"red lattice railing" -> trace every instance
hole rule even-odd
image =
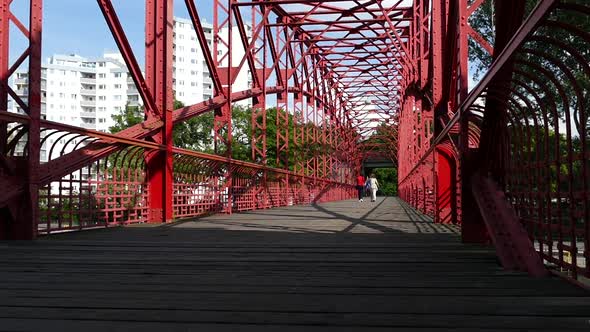
[[[481,187],[469,185],[475,172],[483,175],[479,183],[496,183],[502,192],[496,195],[510,204],[495,203],[495,207],[512,210],[498,215],[514,216],[517,224],[522,228],[545,265],[571,279],[586,280],[590,277],[590,163],[590,83],[590,54],[587,50],[590,42],[590,5],[585,1],[540,1],[529,17],[521,26],[503,52],[497,55],[488,73],[456,110],[431,147],[411,169],[407,167],[400,174],[400,191],[402,198],[418,209],[430,214],[428,196],[424,197],[424,190],[430,188],[428,183],[436,183],[434,220],[441,222],[446,219],[442,207],[454,205],[457,222],[472,223],[478,216],[471,213],[468,221],[462,214],[478,205],[462,202],[465,196],[482,194]],[[496,247],[516,248],[523,243],[508,243],[520,238],[514,226],[515,233],[496,238]],[[484,212],[489,234],[498,233],[494,227],[508,220],[495,221],[493,208]],[[448,194],[443,193],[441,187],[454,189],[443,182],[458,183],[457,187]],[[428,175],[436,178],[436,182],[422,181]],[[480,208],[488,204],[479,198]]]

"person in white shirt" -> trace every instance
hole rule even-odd
[[[371,195],[371,202],[375,202],[376,200],[376,194],[378,190],[379,186],[379,184],[376,178],[374,173],[373,172],[367,180],[367,187],[371,188],[370,189]]]

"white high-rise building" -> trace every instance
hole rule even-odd
[[[120,113],[128,105],[135,106],[139,105],[139,95],[132,81],[128,76],[128,71],[122,59],[120,54],[106,54],[101,58],[87,58],[76,55],[53,55],[42,67],[42,80],[41,84],[42,102],[41,115],[43,119],[100,131],[108,132],[110,127],[115,125],[111,115]],[[28,94],[28,72],[18,72],[13,82],[17,94],[25,101]],[[60,142],[56,142],[50,137],[44,145],[41,155],[41,162],[48,160],[45,149],[55,143],[54,151],[61,151]],[[12,103],[15,112],[24,113],[16,103]]]
[[[174,33],[174,82],[173,86],[175,93],[176,99],[187,105],[191,105],[213,97],[213,85],[208,68],[191,21],[186,19],[179,18],[175,18]],[[212,34],[213,25],[202,22],[209,47],[212,51],[213,32]]]
[[[180,18],[175,18],[174,33],[174,87],[176,99],[189,106],[213,97],[213,82],[191,20]],[[238,29],[233,29],[232,34],[233,43],[232,48],[232,62],[235,68],[239,65],[245,51],[241,41]],[[242,91],[251,88],[252,81],[250,77],[248,67],[245,63],[232,86],[232,91]],[[205,22],[201,22],[211,52],[214,52],[213,41],[213,26]],[[251,100],[247,99],[236,104],[246,107],[251,106]],[[226,48],[221,42],[218,46],[218,51],[222,54],[226,53]],[[251,26],[246,25],[247,35],[251,38]],[[222,29],[220,33],[223,37],[228,34],[227,29]],[[220,65],[227,66],[226,60]]]

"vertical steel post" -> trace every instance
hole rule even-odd
[[[173,124],[172,117],[174,98],[172,75],[173,55],[173,0],[146,0],[146,83],[153,96],[158,115],[164,124],[160,132],[152,138],[155,142],[166,145],[166,150],[151,154],[147,158],[147,170],[149,185],[149,197],[150,211],[149,222],[168,222],[173,220],[173,156],[172,152],[173,142]],[[146,117],[151,117],[150,113],[146,111]]]
[[[11,0],[0,0],[0,112],[4,112],[8,111],[8,89],[10,46],[9,40],[10,14],[10,5]],[[0,154],[5,158],[7,139],[7,123],[4,121],[0,121]]]
[[[231,97],[232,91],[232,85],[237,74],[236,69],[233,64],[232,47],[233,31],[232,0],[214,0],[214,49],[216,65],[221,74],[220,74],[223,87],[223,91],[215,91],[216,95],[226,95],[226,101],[219,109],[215,110],[214,119],[214,138],[215,152],[226,157],[231,158],[232,154],[232,112],[233,102]],[[233,169],[232,165],[228,163],[225,168],[224,181],[222,188],[222,192],[227,190],[227,203],[224,207],[224,212],[228,213],[232,213],[233,195]]]
[[[265,6],[252,6],[252,31],[261,30],[258,38],[252,41],[254,44],[254,58],[256,69],[251,75],[258,75],[258,81],[262,85],[257,87],[262,89],[262,95],[253,99],[252,114],[251,152],[253,161],[265,165],[267,164],[267,154],[266,123],[267,119],[266,114],[266,85],[267,80],[266,61],[267,56],[266,49],[266,40],[267,36],[265,28],[268,8]]]
[[[26,110],[29,118],[27,122],[27,137],[28,141],[26,155],[22,160],[22,168],[20,167],[11,175],[20,177],[25,185],[23,192],[16,198],[10,202],[8,208],[3,213],[0,228],[0,239],[29,240],[36,238],[37,234],[37,224],[39,216],[38,193],[39,188],[40,138],[41,103],[41,49],[42,27],[42,10],[43,4],[42,0],[30,0],[28,39],[29,43],[28,50],[29,60],[28,71],[28,106]],[[4,28],[9,25],[11,0],[5,1],[0,3],[0,28],[4,31],[0,32],[0,68],[1,82],[0,111],[7,111],[8,98],[7,94],[10,73],[9,64],[9,30]],[[2,124],[2,157],[4,162],[8,162],[4,154],[6,124]]]

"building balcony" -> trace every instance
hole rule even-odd
[[[80,91],[80,94],[83,95],[92,95],[92,96],[96,95],[96,90],[94,89],[86,89],[82,88]]]
[[[96,105],[96,100],[81,100],[80,103],[81,106],[86,107],[95,107]]]
[[[22,97],[24,97],[28,96],[29,90],[28,88],[23,88],[25,89],[18,89],[14,92],[19,96]]]
[[[137,106],[141,106],[140,101],[138,100],[128,100],[128,105],[133,107]]]
[[[96,112],[87,112],[83,111],[81,112],[80,113],[80,117],[85,118],[96,118]]]
[[[96,123],[86,123],[82,122],[80,125],[81,128],[90,129],[94,129],[92,130],[96,129]]]
[[[80,82],[83,84],[87,84],[96,85],[96,78],[80,78]]]

